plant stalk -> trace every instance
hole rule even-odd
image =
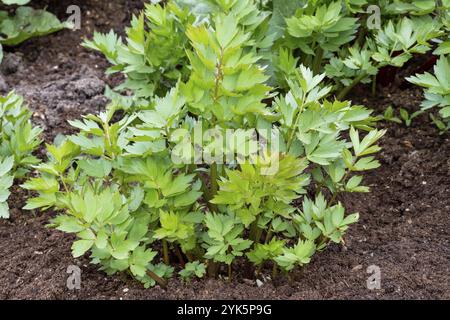
[[[170,264],[169,254],[168,249],[168,245],[166,240],[164,239],[162,240],[163,250],[163,259],[165,264],[168,265]]]
[[[338,94],[336,99],[339,100],[343,100],[350,91],[352,89],[365,78],[367,74],[364,72],[363,72],[356,78],[353,81],[350,85],[346,87]]]
[[[257,233],[258,229],[257,222],[259,221],[255,220],[250,226],[249,239],[255,242],[256,244]]]
[[[315,57],[314,57],[312,69],[314,74],[315,75],[320,73],[321,64],[323,57],[324,52],[322,48],[319,45],[318,48],[315,54]]]
[[[270,240],[272,236],[272,227],[270,226],[269,230],[266,235],[265,240],[265,244],[269,243]]]
[[[183,268],[185,267],[185,262],[182,255],[181,251],[178,245],[175,245],[175,254],[176,254],[178,259],[180,263]]]
[[[256,243],[260,243],[263,231],[261,228],[257,228],[256,231],[255,241]]]
[[[152,271],[148,270],[147,269],[147,274],[160,285],[163,289],[167,289],[167,281],[160,277]]]
[[[375,96],[376,94],[377,77],[377,75],[374,75],[373,77],[372,84],[372,96]]]
[[[210,169],[210,188],[208,194],[208,208],[212,211],[217,211],[217,207],[216,205],[211,203],[210,200],[212,200],[217,193],[218,191],[218,172],[217,163],[212,163]]]
[[[277,270],[278,272],[277,267],[277,266],[275,262],[273,263],[272,272],[272,281],[277,275]]]

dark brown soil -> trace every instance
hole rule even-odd
[[[296,271],[290,279],[276,279],[258,287],[255,282],[238,273],[231,285],[220,279],[183,284],[178,280],[171,280],[167,291],[158,288],[145,289],[126,275],[108,277],[85,259],[73,259],[70,250],[73,237],[45,227],[51,215],[21,211],[26,195],[18,188],[13,191],[11,219],[0,221],[0,299],[209,299],[213,298],[242,299],[450,299],[449,273],[450,269],[450,143],[448,135],[440,135],[424,114],[410,128],[395,124],[385,124],[389,130],[382,143],[384,149],[379,156],[383,167],[368,174],[366,184],[371,186],[372,193],[347,195],[341,197],[349,211],[359,211],[362,219],[347,233],[345,246],[332,245],[328,250],[315,256],[311,264],[302,270]],[[71,130],[65,121],[103,108],[107,102],[102,93],[105,86],[117,80],[104,78],[103,71],[107,65],[103,59],[79,46],[82,37],[91,34],[94,29],[104,31],[112,28],[120,31],[129,19],[130,13],[143,6],[140,1],[120,1],[87,0],[78,1],[83,13],[82,30],[61,32],[44,38],[32,40],[6,54],[0,81],[4,83],[3,92],[13,88],[25,97],[34,112],[34,121],[45,129],[45,137],[48,143],[59,133],[67,133]],[[352,96],[355,102],[363,103],[380,112],[389,105],[416,110],[422,98],[421,89],[394,85],[380,90],[373,99],[366,88],[359,88]],[[79,265],[82,271],[81,290],[69,291],[66,286],[68,265]],[[369,265],[377,265],[381,271],[381,290],[368,290],[366,284]],[[72,1],[43,1],[49,4],[49,9],[64,18],[66,8]]]

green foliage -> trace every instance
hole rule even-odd
[[[0,195],[0,218],[9,218],[9,208],[7,203],[10,193],[9,189],[12,185],[15,178],[24,178],[32,165],[36,164],[40,161],[32,154],[41,143],[39,136],[42,130],[32,126],[30,119],[32,114],[23,102],[23,98],[12,92],[6,96],[0,97]]]
[[[252,250],[247,253],[247,256],[250,261],[256,265],[260,265],[266,261],[272,261],[281,255],[285,246],[285,240],[278,240],[274,237],[267,243],[257,243]]]
[[[186,27],[195,21],[195,17],[186,9],[181,9],[175,2],[170,2],[166,7],[158,4],[153,5],[147,4],[145,10],[138,16],[133,16],[130,27],[126,31],[127,39],[126,43],[112,31],[107,34],[95,33],[93,39],[84,41],[84,47],[101,52],[113,66],[107,70],[107,74],[122,72],[128,79],[116,89],[120,91],[132,89],[137,98],[151,97],[156,93],[162,95],[177,82],[179,78],[185,79],[188,74],[186,48],[188,40],[185,34]]]
[[[63,232],[76,233],[78,240],[72,244],[72,253],[75,258],[81,256],[89,250],[92,250],[92,263],[101,264],[103,269],[109,274],[128,269],[135,276],[144,278],[148,265],[157,254],[143,245],[147,231],[145,217],[131,216],[129,205],[124,201],[124,197],[113,187],[106,187],[102,185],[92,186],[88,184],[84,186],[85,190],[67,193],[62,200],[67,209],[66,214],[58,216],[52,220],[52,226]],[[24,188],[31,189],[30,184],[24,184]]]
[[[295,209],[290,203],[300,195],[306,192],[304,188],[309,184],[309,176],[303,173],[309,163],[304,159],[287,156],[279,160],[279,167],[275,175],[266,175],[260,164],[252,165],[247,163],[241,164],[239,170],[227,170],[226,175],[227,179],[223,178],[219,183],[219,190],[217,194],[211,202],[215,204],[225,205],[224,211],[234,212],[240,223],[247,227],[254,223],[264,225],[278,216],[283,216],[288,217]]]
[[[442,7],[431,1],[385,1],[374,3],[381,7],[380,28],[368,28],[369,13],[361,15],[372,1],[294,1],[297,5],[291,13],[285,12],[281,20],[279,13],[275,12],[271,22],[275,24],[272,31],[280,35],[274,45],[271,59],[276,83],[287,89],[285,78],[292,76],[293,67],[301,63],[310,68],[316,73],[326,71],[326,75],[334,84],[333,89],[337,94],[337,99],[343,99],[356,84],[374,82],[379,69],[386,66],[401,67],[416,54],[424,54],[432,48],[432,40],[441,37],[445,38],[437,52],[441,54],[447,50],[448,28],[448,3],[444,3]],[[273,0],[273,8],[287,4],[282,0]]]
[[[423,18],[417,18],[413,19],[403,18],[396,25],[390,20],[382,30],[377,33],[375,40],[377,44],[377,50],[373,57],[381,66],[390,65],[397,67],[401,67],[416,53],[422,54],[428,51],[431,46],[428,41],[439,35],[439,26],[428,16]],[[400,51],[400,54],[392,55]]]
[[[44,36],[70,26],[69,24],[60,22],[56,16],[44,10],[36,10],[30,7],[22,6],[29,2],[29,0],[2,0],[3,3],[9,5],[19,5],[12,17],[7,11],[0,11],[0,63],[3,55],[3,50],[1,45],[14,46],[19,44],[33,37]]]
[[[113,65],[108,72],[124,72],[127,80],[117,91],[131,90],[134,96],[128,97],[109,92],[115,98],[105,111],[69,122],[79,133],[60,138],[52,145],[47,145],[48,161],[34,167],[40,173],[22,186],[38,195],[27,201],[26,209],[56,209],[60,213],[50,225],[77,235],[72,249],[75,257],[89,253],[92,261],[109,274],[126,271],[148,287],[158,284],[164,286],[179,265],[185,268],[178,273],[185,280],[205,275],[217,276],[226,265],[230,280],[236,260],[251,260],[261,272],[270,263],[275,273],[280,268],[286,272],[309,263],[314,253],[325,249],[331,242],[342,243],[348,227],[358,220],[358,213],[346,214],[344,206],[338,201],[340,192],[369,192],[363,184],[362,172],[379,166],[373,155],[381,149],[376,143],[386,131],[373,129],[375,119],[367,108],[331,98],[334,87],[323,72],[315,72],[303,63],[307,49],[299,56],[297,48],[286,46],[284,41],[304,40],[305,48],[321,50],[325,61],[340,53],[336,47],[354,38],[357,28],[356,19],[349,16],[349,9],[359,13],[358,1],[309,4],[286,22],[290,39],[270,31],[276,24],[257,1],[218,0],[200,1],[190,10],[188,0],[146,6],[144,13],[134,18],[125,42],[113,33],[96,35],[84,45],[102,52]],[[344,65],[349,68],[364,68],[374,75],[369,55],[354,50]],[[272,64],[272,51],[277,53],[277,69]],[[322,57],[313,68],[323,71]],[[283,17],[287,12],[273,3]],[[232,131],[223,141],[220,135]],[[277,85],[274,76],[283,79]],[[313,23],[302,21],[307,16]],[[201,130],[201,142],[196,139]]]
[[[239,94],[245,95],[244,90],[258,90],[263,94],[262,82],[284,90],[290,89],[285,78],[293,77],[293,70],[302,65],[312,69],[314,74],[326,72],[326,82],[333,85],[331,91],[341,101],[358,83],[376,83],[376,76],[380,68],[387,66],[401,67],[416,54],[424,54],[432,48],[432,42],[441,37],[441,43],[435,54],[445,54],[448,50],[448,11],[450,4],[446,1],[439,3],[432,1],[393,1],[339,0],[297,1],[275,0],[267,1],[245,0],[241,1],[229,0],[172,0],[165,5],[157,4],[147,5],[144,13],[132,20],[131,27],[127,29],[127,39],[125,44],[115,33],[103,34],[95,33],[93,39],[85,41],[84,46],[102,52],[112,65],[108,73],[122,72],[126,77],[125,82],[116,89],[120,92],[131,90],[135,97],[148,99],[155,94],[163,97],[180,78],[184,83],[188,79],[187,96],[197,102],[203,98],[202,104],[215,105],[216,101],[206,101],[206,97],[201,97],[196,87],[208,86],[211,90],[207,95],[210,100],[222,100],[220,108],[210,107],[221,117],[230,117],[223,105],[236,103],[229,95]],[[381,8],[380,28],[371,28],[368,23],[372,15],[365,10],[373,3]],[[232,77],[239,77],[238,69],[250,68],[242,76],[252,81],[246,86],[229,87]],[[242,65],[235,65],[235,71],[228,70],[227,60],[235,61],[240,58]],[[267,70],[263,76],[271,78],[267,81],[257,71],[259,66]],[[146,102],[135,98],[134,105],[141,108]],[[215,84],[215,72],[224,75]],[[243,51],[233,52],[238,45]],[[190,62],[194,70],[187,69]],[[221,39],[213,38],[216,32]]]
[[[179,272],[179,274],[182,278],[183,280],[188,281],[194,276],[201,278],[206,274],[206,266],[198,261],[194,261],[196,262],[190,262],[185,265],[184,269]]]
[[[204,236],[204,246],[207,250],[205,256],[207,258],[217,262],[222,262],[230,265],[236,257],[243,255],[243,251],[251,247],[252,241],[238,237],[243,234],[244,226],[238,222],[236,218],[232,215],[213,214],[209,213],[205,216],[205,224],[207,228],[207,232]]]
[[[434,74],[427,72],[406,78],[410,82],[425,88],[425,99],[422,104],[422,110],[427,110],[434,107],[439,107],[439,115],[444,123],[439,126],[439,122],[435,121],[440,130],[446,131],[450,126],[450,56],[446,56],[442,55],[434,67]]]
[[[11,173],[14,163],[14,159],[12,156],[7,158],[0,157],[0,218],[9,218],[9,207],[7,201],[10,195],[9,189],[13,184],[14,177]]]
[[[287,271],[291,270],[297,265],[302,266],[309,263],[313,254],[314,254],[315,250],[314,242],[308,240],[302,241],[300,240],[294,247],[290,248],[284,248],[281,255],[275,258],[275,260],[281,268]]]
[[[236,123],[242,123],[244,115],[250,118],[259,115],[268,115],[264,104],[260,101],[269,96],[270,87],[264,84],[268,78],[256,63],[260,58],[247,48],[254,45],[249,33],[245,33],[234,16],[230,15],[218,15],[215,19],[216,29],[207,28],[204,24],[197,27],[190,27],[187,32],[194,52],[188,52],[189,59],[192,66],[192,73],[183,93],[187,96],[192,111],[196,114],[200,114],[207,119],[215,119],[219,122],[232,121]]]
[[[1,0],[1,2],[7,5],[24,5],[30,2],[30,0]]]
[[[295,38],[299,38],[303,41],[295,41],[300,44],[300,50],[309,55],[319,54],[323,55],[322,51],[329,52],[337,52],[341,46],[348,43],[353,40],[358,29],[357,18],[347,17],[342,12],[342,4],[340,1],[332,2],[328,5],[313,6],[309,6],[304,9],[297,10],[295,16],[286,19],[287,27],[287,31],[289,35]]]

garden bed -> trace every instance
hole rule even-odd
[[[85,258],[73,259],[71,253],[72,236],[45,227],[53,213],[29,213],[21,210],[25,202],[24,190],[14,189],[10,200],[11,216],[10,220],[0,220],[0,299],[119,299],[209,299],[214,298],[237,299],[389,299],[393,298],[424,299],[450,299],[450,285],[448,278],[450,270],[450,142],[447,134],[441,136],[424,114],[414,120],[411,127],[393,123],[379,124],[388,128],[388,134],[381,140],[382,152],[377,156],[383,166],[367,174],[366,185],[371,186],[371,193],[342,195],[340,199],[350,212],[361,212],[360,222],[351,227],[345,238],[345,246],[331,245],[329,249],[314,256],[310,264],[292,274],[290,278],[277,278],[258,287],[254,279],[237,267],[232,284],[223,279],[198,281],[186,285],[178,279],[170,279],[167,291],[158,287],[146,289],[139,283],[124,275],[108,277]],[[67,30],[39,39],[34,39],[5,54],[0,82],[2,94],[11,89],[24,96],[34,114],[33,122],[43,128],[45,141],[50,143],[57,134],[71,132],[67,120],[79,118],[83,114],[97,111],[105,107],[107,100],[102,94],[106,84],[113,86],[121,79],[103,77],[107,62],[95,54],[79,46],[82,38],[91,35],[94,30],[107,31],[112,28],[119,32],[128,24],[130,12],[138,10],[140,1],[118,1],[86,0],[79,3],[83,14],[82,30],[74,31]],[[422,89],[401,83],[380,89],[374,98],[366,87],[356,88],[350,97],[354,102],[364,104],[380,113],[389,105],[416,111],[422,99]],[[77,264],[81,269],[81,289],[73,291],[66,288],[67,266]],[[370,264],[381,268],[381,290],[370,290],[366,288],[367,268]],[[70,1],[61,1],[56,4],[50,1],[52,11],[63,20]]]

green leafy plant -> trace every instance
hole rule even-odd
[[[201,278],[206,274],[206,266],[198,261],[194,261],[196,262],[190,262],[185,265],[184,269],[179,272],[179,275],[186,281],[190,281],[190,279],[194,276]]]
[[[142,35],[155,38],[159,26],[148,25],[135,34],[131,29],[151,21],[157,13],[180,27],[167,36],[184,47],[170,66],[182,66],[183,71],[170,81],[167,74],[134,69],[138,64],[117,60],[116,67],[143,88],[151,88],[145,94],[135,93],[140,97],[131,109],[126,99],[118,98],[105,111],[69,122],[79,133],[59,138],[47,147],[48,161],[33,167],[40,173],[22,186],[38,194],[28,201],[25,209],[54,209],[60,214],[51,221],[51,226],[78,236],[72,248],[74,257],[89,253],[92,261],[109,274],[126,271],[148,287],[158,284],[164,287],[175,271],[186,280],[206,274],[211,277],[226,274],[231,282],[235,262],[250,260],[261,273],[269,263],[275,275],[280,269],[286,272],[309,263],[314,253],[323,250],[332,242],[341,243],[349,226],[358,220],[358,213],[347,214],[339,199],[341,192],[369,192],[360,173],[380,166],[373,154],[381,149],[376,143],[386,131],[374,129],[375,119],[367,108],[328,97],[333,87],[324,84],[326,74],[316,74],[303,64],[296,67],[286,79],[287,91],[271,88],[269,71],[260,64],[266,60],[268,47],[262,47],[260,40],[269,24],[266,14],[246,8],[260,8],[252,1],[211,1],[204,15],[193,21],[181,2],[146,6],[146,17],[134,18],[126,46],[113,35],[100,36],[85,45],[110,52],[113,59],[131,52],[148,66],[155,66],[145,56],[158,56],[158,47],[138,53],[134,50],[143,44]],[[114,40],[108,45],[100,45],[106,38]],[[161,45],[161,55],[168,54]]]
[[[434,67],[434,75],[428,72],[407,78],[407,80],[414,84],[421,86],[425,88],[425,99],[422,104],[422,110],[427,110],[434,107],[439,107],[439,115],[442,120],[434,119],[433,120],[441,131],[446,131],[450,126],[450,56],[441,56]]]
[[[3,156],[0,160],[0,218],[9,218],[9,207],[7,201],[10,195],[9,189],[13,184],[14,177],[10,173],[12,169],[14,163],[13,161],[13,157],[3,158]]]
[[[29,0],[2,0],[3,3],[7,5],[19,5],[12,17],[7,11],[0,11],[0,63],[3,55],[3,51],[1,45],[10,46],[15,46],[33,37],[44,36],[70,26],[69,24],[60,22],[56,16],[44,10],[37,10],[24,5],[30,2]]]
[[[409,127],[411,124],[413,119],[415,118],[419,115],[423,113],[424,112],[420,110],[412,113],[413,114],[409,114],[409,113],[406,109],[402,108],[400,108],[399,111],[401,119],[404,121],[406,126]]]
[[[274,71],[275,83],[287,89],[286,77],[291,77],[293,71],[298,64],[302,64],[312,69],[316,74],[325,71],[333,86],[333,90],[339,100],[343,99],[359,83],[371,83],[375,91],[378,71],[387,66],[400,68],[416,54],[424,54],[432,48],[432,42],[441,37],[448,38],[445,19],[439,18],[446,15],[450,4],[445,1],[442,5],[432,1],[385,1],[381,3],[369,1],[300,1],[290,4],[283,0],[273,0],[274,13],[272,19],[272,29],[268,32],[274,32],[277,36],[271,60]],[[370,14],[362,14],[371,3],[381,7],[380,28],[369,28],[367,20]],[[291,6],[294,11],[281,13],[283,6]],[[447,41],[443,41],[440,50],[445,51]]]
[[[93,39],[85,41],[84,46],[100,52],[113,64],[108,73],[122,72],[127,78],[116,90],[122,93],[132,93],[135,98],[132,104],[141,108],[154,93],[162,97],[180,78],[185,82],[190,76],[190,70],[186,69],[192,44],[186,31],[190,25],[201,25],[214,30],[221,14],[232,16],[226,23],[237,24],[251,39],[251,46],[260,57],[258,64],[267,68],[266,76],[270,76],[269,84],[286,90],[290,89],[285,79],[293,76],[293,71],[301,64],[311,69],[316,74],[325,72],[329,83],[333,84],[332,91],[340,101],[358,84],[372,84],[375,91],[378,71],[387,66],[400,68],[416,54],[424,54],[432,48],[432,41],[443,38],[440,50],[445,51],[448,41],[447,12],[450,5],[447,0],[440,3],[429,1],[364,1],[359,0],[333,1],[291,1],[281,0],[263,1],[247,0],[243,1],[207,0],[196,1],[184,0],[173,0],[165,4],[148,4],[143,14],[133,18],[131,25],[127,30],[126,43],[114,33],[104,34],[95,33]],[[366,11],[367,7],[374,4],[381,7],[381,28],[369,28],[367,21],[369,15]]]
[[[401,124],[402,123],[402,119],[398,118],[400,117],[395,116],[395,114],[394,110],[392,106],[389,106],[384,112],[382,116],[382,120],[383,119],[387,121],[393,122]]]
[[[32,154],[41,143],[39,136],[42,130],[37,127],[33,127],[30,120],[31,116],[31,111],[23,104],[23,98],[12,92],[5,96],[0,97],[0,195],[0,218],[9,218],[9,208],[7,203],[10,193],[9,189],[13,184],[14,178],[24,178],[31,166],[36,164],[40,161]]]
[[[181,9],[175,2],[171,2],[166,6],[147,4],[144,12],[137,17],[133,17],[130,27],[126,30],[127,38],[127,43],[123,43],[122,39],[113,32],[107,34],[95,33],[93,39],[85,41],[84,46],[103,53],[108,60],[113,66],[107,70],[109,74],[120,72],[126,74],[127,80],[116,89],[120,91],[131,89],[137,97],[151,97],[156,93],[162,95],[177,82],[179,78],[186,79],[188,72],[186,68],[188,64],[185,50],[188,40],[185,34],[186,26],[194,22],[196,18],[186,9]]]
[[[400,124],[404,123],[407,127],[411,126],[412,122],[412,120],[420,115],[425,111],[421,110],[420,110],[410,113],[406,109],[402,108],[399,108],[398,116],[395,115],[395,112],[392,106],[389,106],[385,111],[381,117],[380,115],[380,118],[387,121],[394,122]]]
[[[298,45],[301,51],[306,55],[305,60],[307,61],[306,65],[311,66],[314,72],[317,73],[321,71],[322,61],[323,57],[337,51],[344,45],[352,41],[355,37],[358,27],[357,18],[346,16],[342,11],[343,7],[341,1],[336,1],[329,4],[307,6],[305,9],[300,9],[296,11],[296,15],[290,18],[286,19],[288,34],[295,39],[297,39],[286,45],[293,50]]]
[[[244,31],[251,33],[253,37],[253,48],[262,49],[271,46],[271,38],[267,36],[268,22],[268,13],[262,12],[258,9],[254,0],[233,1],[209,0],[196,1],[195,4],[181,0],[179,1],[169,1],[166,5],[156,4],[147,4],[144,12],[137,17],[133,17],[131,25],[126,31],[127,36],[126,43],[112,31],[108,34],[94,33],[93,40],[86,40],[83,45],[87,48],[101,52],[113,66],[108,69],[108,74],[120,72],[126,76],[126,81],[114,90],[121,92],[131,90],[136,99],[151,97],[155,94],[162,96],[176,84],[179,79],[187,80],[190,74],[188,57],[188,53],[192,48],[189,41],[187,29],[201,22],[205,25],[213,26],[218,19],[213,18],[222,13],[229,14],[229,20],[223,23],[236,23],[243,27]],[[145,104],[145,101],[140,101],[135,104]],[[224,28],[229,27],[222,24]]]

